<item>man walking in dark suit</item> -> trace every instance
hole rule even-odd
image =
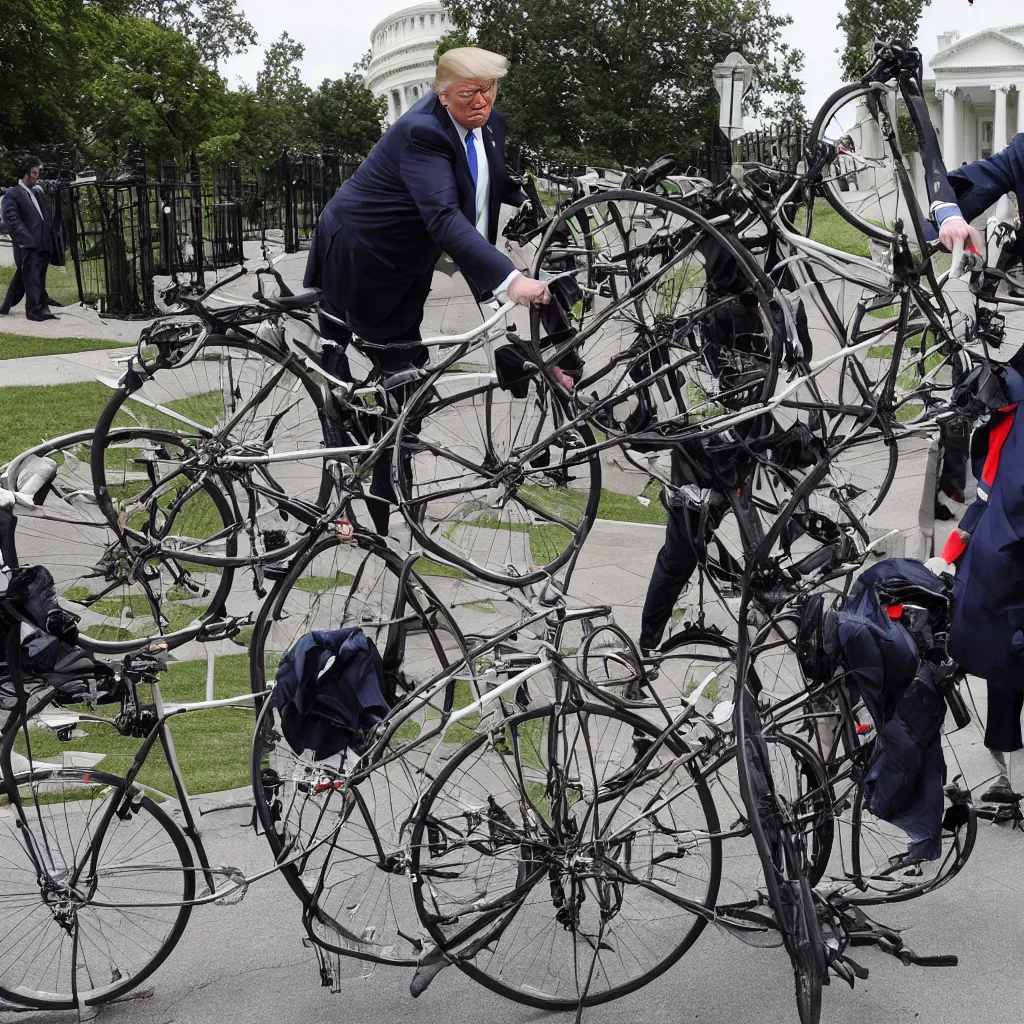
[[[57,318],[50,310],[45,281],[50,259],[51,213],[49,203],[42,188],[37,184],[41,162],[37,157],[27,157],[20,161],[17,170],[20,180],[17,186],[7,190],[0,202],[4,219],[12,237],[16,269],[0,309],[0,315],[6,315],[24,296],[26,300],[26,317],[36,322]]]
[[[354,175],[325,207],[318,224],[306,268],[305,285],[322,289],[321,306],[329,313],[342,318],[358,337],[375,344],[395,343],[394,352],[379,352],[382,368],[426,359],[426,351],[415,345],[436,262],[445,251],[460,269],[477,298],[510,299],[521,304],[550,301],[547,286],[520,273],[495,247],[501,203],[519,206],[527,199],[507,173],[504,155],[505,121],[493,107],[499,78],[507,72],[507,59],[479,48],[467,47],[450,50],[439,59],[433,92],[421,99],[389,129]]]

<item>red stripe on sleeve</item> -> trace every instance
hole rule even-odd
[[[940,557],[948,564],[953,564],[966,550],[967,544],[955,529],[947,540],[945,545],[940,553]]]
[[[1009,434],[1015,420],[1017,406],[1013,405],[1000,410],[1006,414],[1005,418],[991,429],[989,439],[989,447],[982,473],[982,481],[991,492],[997,472],[1003,446]]]

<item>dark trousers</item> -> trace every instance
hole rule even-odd
[[[412,327],[403,330],[400,337],[381,337],[380,333],[371,329],[362,330],[354,324],[356,336],[370,341],[373,346],[396,343],[394,349],[362,348],[383,377],[409,367],[425,365],[429,357],[429,350],[424,346],[408,344],[421,340],[420,326],[422,319],[422,308],[420,316]],[[398,502],[391,478],[391,448],[373,465],[369,495],[365,500],[376,532],[382,536],[387,536],[391,504]],[[346,351],[349,344],[360,345],[353,340],[353,331],[325,318],[320,317],[320,332],[323,338],[335,342],[334,346],[325,348],[324,368],[334,376],[344,380],[352,380],[351,371]],[[416,386],[404,386],[390,392],[391,401],[400,409]],[[418,425],[410,422],[410,428],[417,431]]]
[[[8,310],[19,303],[24,296],[26,300],[26,311],[29,315],[42,313],[49,301],[46,291],[45,282],[49,261],[48,253],[26,250],[14,245],[14,254],[16,270],[9,284],[2,306],[3,310]]]
[[[660,644],[665,627],[671,617],[675,604],[698,564],[699,555],[705,551],[709,535],[721,522],[727,507],[711,507],[706,510],[691,506],[667,506],[668,517],[665,542],[657,557],[643,607],[639,645],[643,650],[653,650]],[[704,520],[703,537],[701,526],[702,516]]]
[[[1015,751],[1024,747],[1021,726],[1021,716],[1024,709],[1024,687],[1019,683],[1006,683],[987,680],[988,705],[986,727],[984,742],[989,749],[1005,752]]]

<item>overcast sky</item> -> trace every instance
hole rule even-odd
[[[314,86],[324,78],[335,78],[348,71],[369,47],[370,28],[389,14],[411,5],[412,0],[305,0],[294,6],[281,0],[240,0],[240,4],[259,34],[259,45],[230,61],[222,70],[234,85],[238,77],[252,84],[262,63],[262,48],[286,31],[307,47],[301,75],[306,82]],[[795,23],[786,30],[789,41],[805,53],[805,105],[811,116],[835,87],[841,84],[837,51],[843,44],[836,22],[844,0],[771,0],[775,12],[792,14]],[[922,19],[918,43],[927,61],[936,51],[936,35],[955,28],[965,34],[1010,23],[1019,0],[975,0],[972,8],[966,0],[933,0]]]

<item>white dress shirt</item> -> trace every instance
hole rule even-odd
[[[476,228],[484,238],[488,240],[489,202],[489,188],[490,184],[489,165],[485,144],[483,128],[468,129],[458,123],[448,109],[448,113],[465,149],[467,135],[473,133],[477,160],[476,205]],[[494,296],[497,301],[502,303],[506,300],[508,286],[515,277],[521,273],[517,268],[495,289]]]
[[[489,198],[489,165],[484,146],[483,129],[479,128],[468,130],[455,122],[465,148],[468,134],[473,134],[477,163],[476,200],[476,225],[478,232],[486,239],[488,235]]]
[[[44,217],[34,188],[27,186],[23,180],[20,180],[18,184],[28,192],[37,211],[41,219],[44,219]]]

